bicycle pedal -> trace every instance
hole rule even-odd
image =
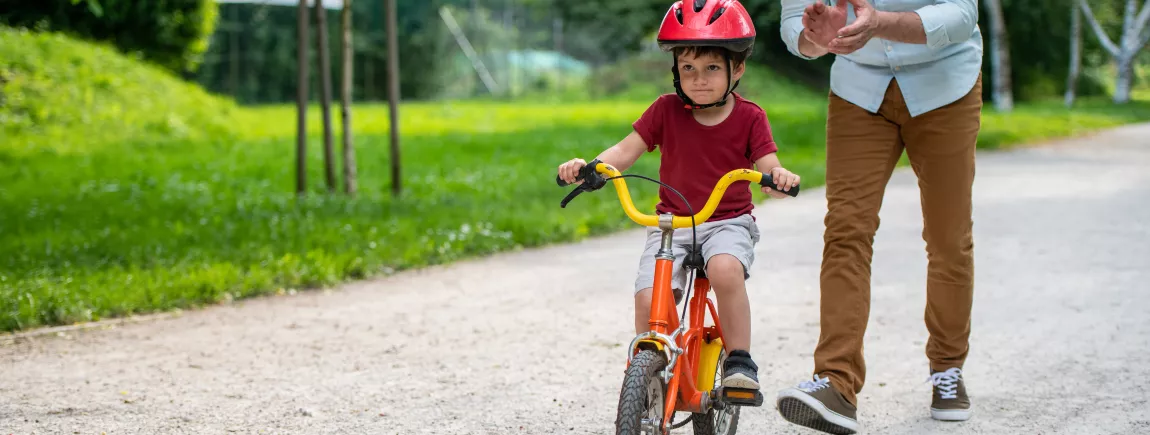
[[[721,387],[717,392],[718,399],[727,405],[737,406],[760,407],[764,400],[764,396],[759,390],[723,387]]]

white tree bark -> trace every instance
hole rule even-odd
[[[990,17],[991,32],[990,36],[992,73],[993,73],[993,100],[997,110],[1007,112],[1012,111],[1013,103],[1010,54],[1006,26],[1001,6],[1000,0],[986,0],[986,7]]]
[[[1150,29],[1147,29],[1147,24],[1150,20],[1150,0],[1145,1],[1140,11],[1137,6],[1137,0],[1127,0],[1123,21],[1123,33],[1120,37],[1117,44],[1107,35],[1095,17],[1088,3],[1084,0],[1078,0],[1078,4],[1098,39],[1117,65],[1116,87],[1113,99],[1115,103],[1125,103],[1130,101],[1133,78],[1133,70],[1138,53],[1143,49],[1150,38]]]

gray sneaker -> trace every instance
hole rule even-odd
[[[941,372],[932,370],[932,374],[929,381],[933,383],[933,398],[931,406],[931,414],[933,419],[947,421],[965,421],[971,417],[970,401],[966,391],[962,376],[962,370],[956,367]]]
[[[789,422],[827,433],[844,435],[856,433],[859,428],[856,418],[856,407],[850,404],[830,383],[828,378],[819,378],[816,374],[813,381],[804,381],[798,387],[785,389],[778,393],[777,406],[781,415]]]

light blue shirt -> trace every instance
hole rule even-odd
[[[982,66],[983,46],[978,21],[978,0],[868,0],[877,10],[892,12],[916,12],[921,18],[927,39],[926,44],[903,43],[873,38],[862,48],[845,56],[837,54],[831,70],[831,91],[840,97],[873,113],[877,112],[882,102],[891,79],[896,79],[912,117],[949,104],[968,94],[978,79]],[[802,16],[804,8],[818,0],[782,0],[780,34],[792,54],[804,59],[813,59],[801,54],[798,49],[800,34],[803,29]],[[855,21],[854,7],[848,5],[848,24]]]

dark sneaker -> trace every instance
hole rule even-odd
[[[933,419],[947,421],[965,421],[971,417],[970,403],[963,380],[961,369],[956,367],[940,372],[932,370],[932,374],[929,381],[933,383],[933,398],[931,406],[931,414]]]
[[[741,350],[733,350],[724,362],[723,373],[722,386],[728,388],[747,389],[758,390],[760,386],[757,379],[757,366],[753,361],[749,353]]]
[[[856,418],[856,407],[849,403],[830,383],[828,378],[819,378],[816,374],[813,381],[804,381],[798,387],[785,389],[778,393],[777,406],[781,415],[789,422],[831,434],[855,434],[859,428]]]

